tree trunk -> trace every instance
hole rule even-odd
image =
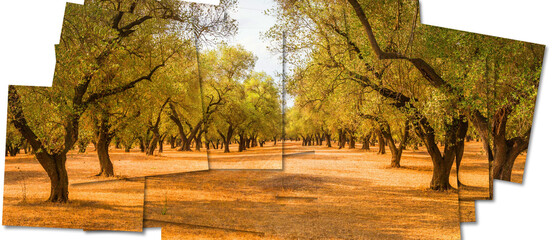
[[[12,157],[17,155],[17,152],[18,154],[20,150],[19,147],[15,146],[17,147],[7,146],[7,151],[9,152],[9,156],[13,156]]]
[[[152,138],[148,146],[146,154],[147,155],[151,156],[154,155],[154,152],[156,149],[160,138],[158,133],[154,133]]]
[[[378,129],[377,132],[378,141],[379,147],[378,145],[378,150],[377,154],[384,154],[386,153],[385,148],[385,140],[382,135],[381,130]]]
[[[241,152],[245,150],[245,138],[243,134],[239,134],[239,139],[240,137],[239,144],[239,152]]]
[[[390,125],[385,121],[380,121],[380,124],[379,122],[382,137],[387,144],[390,150],[391,154],[391,167],[396,168],[400,168],[400,163],[402,152],[402,148],[398,149],[396,145],[391,132]]]
[[[144,153],[146,149],[145,142],[144,138],[140,137],[138,138],[139,140],[139,144],[140,150],[143,154]]]
[[[182,147],[178,150],[181,151],[192,151],[191,147],[193,139],[194,134],[189,134],[191,135],[184,140],[183,139]]]
[[[109,177],[113,177],[114,175],[113,165],[110,159],[109,152],[110,139],[103,139],[101,140],[99,136],[99,140],[97,150],[98,157],[100,165],[100,172],[95,176]]]
[[[469,124],[465,116],[460,116],[460,120],[461,122],[458,127],[457,133],[456,152],[456,166],[457,182],[458,186],[462,185],[460,181],[459,174],[461,161],[463,156],[466,137],[468,130]]]
[[[506,139],[506,125],[513,108],[514,107],[510,105],[502,107],[496,111],[491,122],[478,111],[469,112],[468,118],[473,122],[475,128],[478,132],[481,139],[484,143],[484,148],[487,152],[490,165],[492,166],[491,171],[490,178],[510,181],[512,173],[513,166],[516,159],[522,152],[527,150],[530,136],[531,129],[529,129],[521,136],[510,139]],[[489,127],[490,123],[493,127],[492,131],[493,137],[493,152],[491,149],[490,144]]]
[[[178,131],[181,139],[182,145],[179,151],[192,151],[191,149],[191,145],[192,141],[195,137],[200,128],[203,121],[202,120],[197,123],[195,127],[192,127],[187,121],[186,123],[190,129],[190,131],[189,135],[186,134],[182,123],[179,118],[178,114],[173,103],[169,103],[169,107],[171,110],[170,119],[175,123],[178,128]]]
[[[233,137],[234,128],[230,125],[229,125],[226,136],[225,135],[219,132],[222,138],[223,136],[224,153],[229,153],[230,151],[229,144],[230,146],[232,135]]]
[[[50,202],[64,203],[68,202],[69,198],[68,185],[69,182],[65,164],[66,162],[66,154],[55,154],[53,155],[42,152],[35,155],[47,173],[49,177],[51,184],[51,190],[50,195],[47,201]]]
[[[247,136],[243,139],[245,139],[245,149],[247,149],[251,147],[251,138]]]
[[[220,148],[224,148],[224,153],[229,153],[230,151],[229,144],[230,146],[230,141],[229,141],[225,138],[224,137],[222,144],[223,147]]]
[[[163,151],[164,140],[166,137],[166,135],[164,135],[164,136],[160,138],[158,142],[159,146],[159,153],[162,153]]]
[[[452,161],[446,161],[446,159],[440,155],[431,156],[434,164],[432,180],[431,179],[430,187],[432,190],[441,191],[445,191],[453,189],[449,182],[450,172],[451,171]]]
[[[327,147],[332,147],[331,140],[331,134],[327,134],[329,133],[325,134],[326,144]]]
[[[414,124],[414,128],[417,135],[422,139],[431,158],[433,163],[433,174],[430,186],[431,189],[437,191],[445,191],[453,189],[449,182],[450,172],[456,156],[456,151],[457,133],[461,123],[460,118],[455,118],[451,124],[446,124],[445,143],[444,151],[443,155],[436,144],[435,135],[435,131],[429,124],[428,120],[419,114],[419,119]]]
[[[203,131],[198,131],[198,133],[195,139],[196,147],[196,151],[201,151],[202,143],[202,137]]]
[[[176,146],[176,138],[178,137],[174,136],[171,136],[170,139],[170,143],[171,149],[174,149]]]
[[[251,139],[251,147],[257,147],[257,137],[255,136],[254,135]]]
[[[369,132],[367,135],[363,136],[362,141],[362,150],[370,150],[370,140],[372,133],[373,132]]]
[[[109,152],[109,147],[112,140],[112,135],[110,132],[110,126],[108,122],[108,115],[103,114],[101,117],[100,123],[97,131],[98,135],[96,140],[97,144],[97,148],[96,149],[99,161],[100,167],[100,172],[95,176],[109,177],[113,177],[114,175],[113,169],[113,165],[110,159]]]
[[[339,147],[337,148],[341,149],[344,148],[346,142],[345,140],[346,136],[344,131],[341,129],[340,129],[338,134],[339,138]]]
[[[353,132],[351,130],[349,133],[349,149],[355,149],[355,137]]]
[[[494,124],[493,133],[493,153],[494,157],[493,166],[493,178],[507,181],[511,181],[512,171],[516,159],[523,151],[527,150],[529,141],[530,131],[529,129],[524,136],[513,138],[507,141],[506,134],[506,126],[509,116],[512,111],[511,105],[510,106],[499,109],[493,117]]]
[[[171,109],[171,113],[169,117],[176,125],[178,127],[179,137],[180,135],[182,145],[179,151],[191,151],[191,149],[189,149],[189,142],[187,142],[188,137],[185,133],[185,131],[183,125],[180,120],[178,116],[178,114],[173,103],[169,103],[169,108]]]

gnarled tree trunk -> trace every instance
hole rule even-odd
[[[460,167],[464,151],[465,141],[466,141],[466,137],[468,130],[469,124],[465,116],[460,116],[460,121],[461,121],[458,127],[457,134],[456,147],[455,152],[456,150],[456,166],[457,182],[458,186],[461,186],[462,184],[459,177]]]
[[[193,128],[187,121],[186,123],[187,125],[190,129],[189,135],[185,133],[184,127],[181,121],[180,120],[178,113],[173,103],[169,103],[169,107],[171,111],[170,118],[176,125],[178,128],[178,130],[182,145],[181,146],[179,150],[180,151],[192,151],[191,146],[192,141],[196,137],[197,133],[200,129],[203,121],[199,121]]]
[[[98,127],[97,138],[96,143],[97,141],[97,147],[96,149],[99,161],[100,167],[100,172],[95,176],[110,177],[114,176],[113,164],[110,159],[109,152],[109,147],[112,140],[113,136],[110,132],[110,126],[108,122],[108,117],[104,112]]]
[[[343,129],[339,129],[338,133],[339,143],[339,147],[337,148],[341,149],[344,148],[346,142],[345,137],[346,139],[346,135]]]
[[[362,137],[362,150],[370,150],[370,139],[372,134],[370,131],[369,133]]]
[[[434,129],[429,124],[426,118],[422,116],[418,116],[418,120],[414,122],[414,128],[418,136],[422,139],[431,158],[433,163],[433,174],[430,186],[431,190],[441,191],[445,191],[453,189],[449,181],[451,169],[456,157],[456,151],[457,133],[462,123],[461,118],[454,118],[451,124],[446,124],[445,143],[444,151],[442,154],[436,143]]]
[[[199,131],[196,137],[195,136],[196,151],[201,151],[202,143],[202,137],[203,131]]]
[[[529,141],[530,129],[523,136],[510,139],[507,139],[506,134],[507,121],[512,111],[512,106],[507,106],[498,110],[494,116],[493,123],[494,121],[493,136],[493,153],[494,157],[493,166],[493,177],[497,179],[509,181],[511,180],[513,166],[516,159],[523,151],[527,150]]]
[[[332,147],[331,140],[331,134],[327,133],[323,134],[325,135],[326,142],[326,146],[328,147]]]
[[[356,143],[355,139],[354,132],[352,131],[348,131],[349,133],[349,149],[355,149],[355,141]]]
[[[386,153],[385,146],[385,139],[384,139],[380,129],[377,129],[378,145],[378,150],[377,154],[384,154]]]
[[[219,132],[219,133],[223,139],[224,151],[224,153],[228,153],[230,152],[230,148],[229,148],[233,134],[234,130],[235,129],[231,126],[233,125],[229,125],[227,132],[227,134],[225,135]]]
[[[64,203],[68,202],[69,199],[68,182],[69,184],[68,177],[65,165],[66,161],[66,154],[53,154],[39,153],[35,155],[43,167],[46,171],[51,183],[51,190],[50,195],[47,201],[52,202]]]
[[[159,148],[159,153],[162,153],[163,152],[163,148],[165,137],[166,139],[166,134],[164,135],[160,138],[158,142]]]
[[[390,127],[388,123],[384,121],[380,121],[380,127],[382,135],[386,141],[388,145],[391,152],[392,157],[391,158],[391,167],[396,168],[400,168],[401,155],[408,139],[409,125],[408,120],[405,124],[401,141],[398,147],[397,147],[392,135]]]
[[[159,136],[158,129],[155,133],[155,131],[153,131],[153,136],[149,143],[148,147],[146,150],[146,155],[150,156],[154,155],[155,149],[156,151],[157,145],[158,143],[160,138]]]
[[[140,150],[141,152],[145,152],[146,148],[146,146],[145,142],[146,142],[143,137],[139,137],[138,140],[139,140],[139,144]]]
[[[170,141],[169,141],[171,149],[174,149],[176,146],[176,138],[178,137],[174,136],[170,136]]]
[[[241,152],[245,150],[246,150],[245,145],[246,145],[245,138],[242,132],[241,134],[240,132],[239,137],[239,152]]]

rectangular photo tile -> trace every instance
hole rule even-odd
[[[69,200],[65,203],[46,201],[51,195],[51,180],[42,167],[32,155],[22,153],[15,157],[6,157],[2,225],[9,226],[63,228],[143,232],[144,180],[140,179],[132,181],[114,181],[101,184],[91,184],[83,186],[75,186],[69,185],[67,189]],[[67,164],[69,182],[78,181],[85,181],[91,172],[87,159],[75,153],[69,153]]]
[[[428,182],[430,175],[425,171],[408,174],[412,171],[398,171],[384,168],[384,164],[376,161],[366,160],[365,155],[343,149],[317,152],[314,156],[308,155],[297,155],[285,158],[285,171],[213,170],[188,174],[167,182],[175,185],[169,192],[174,192],[155,205],[151,212],[146,212],[145,217],[149,220],[168,223],[175,223],[176,227],[163,225],[163,234],[167,234],[167,226],[172,230],[168,234],[207,234],[206,230],[229,236],[262,237],[280,239],[303,238],[303,239],[334,238],[420,239],[429,238],[456,239],[460,237],[458,195],[455,190],[450,193],[430,191],[423,184]],[[181,233],[179,226],[196,227]],[[406,180],[389,181],[389,176]],[[160,182],[154,186],[169,186],[164,182]],[[177,236],[162,236],[166,239]],[[421,165],[428,166],[425,160]]]
[[[170,102],[167,114],[175,128],[172,130],[179,142],[176,146],[178,150],[185,154],[205,153],[207,158],[209,149],[223,152],[230,149],[230,141],[224,143],[223,138],[230,140],[227,130],[217,128],[227,123],[222,120],[222,114],[233,116],[237,114],[244,114],[233,119],[240,121],[240,117],[249,117],[247,113],[233,112],[240,108],[234,108],[233,104],[242,104],[246,102],[243,90],[229,79],[219,74],[224,74],[224,68],[233,71],[234,66],[223,67],[215,62],[217,57],[216,51],[212,50],[218,42],[231,36],[237,31],[237,24],[235,19],[229,17],[228,13],[236,1],[223,1],[218,5],[212,5],[183,2],[179,4],[179,15],[189,21],[180,21],[181,32],[186,36],[195,52],[192,58],[188,58],[183,61],[193,67],[194,71],[182,77],[198,83],[201,88],[197,95],[200,101],[193,103],[185,99],[181,102]],[[167,223],[151,219],[154,212],[160,212],[159,205],[167,206],[168,199],[178,195],[176,185],[172,182],[191,174],[195,174],[207,169],[200,169],[187,173],[170,174],[162,176],[150,176],[146,179],[145,202],[145,227],[161,227]],[[192,110],[196,108],[202,109],[201,114],[197,115]],[[237,97],[241,103],[230,101],[231,97]],[[201,51],[202,47],[212,48],[206,51]],[[239,69],[237,74],[244,74],[243,69]],[[204,63],[205,58],[212,58],[208,62]],[[217,71],[212,70],[218,68],[218,75],[213,74]],[[233,107],[230,111],[225,109]],[[225,130],[224,136],[220,135]]]
[[[366,66],[365,56],[357,47],[354,37],[361,36],[361,31],[347,24],[350,7],[340,4],[312,4],[304,1],[295,3],[279,1],[272,14],[278,15],[280,20],[264,36],[276,53],[288,52],[289,66],[288,93],[292,96],[286,111],[285,132],[285,149],[313,154],[290,154],[285,150],[283,171],[215,170],[185,175],[172,181],[177,184],[176,195],[159,202],[151,212],[146,212],[145,217],[151,221],[174,223],[163,227],[163,239],[172,238],[174,234],[207,234],[201,231],[219,231],[237,234],[250,234],[277,239],[316,238],[425,239],[429,238],[460,239],[460,217],[456,174],[451,175],[454,158],[444,156],[441,152],[453,154],[456,149],[439,150],[457,140],[441,125],[433,125],[437,113],[426,112],[422,105],[414,105],[412,96],[425,93],[418,85],[405,91],[401,82],[418,76],[400,76],[410,74],[410,66],[403,63],[377,64],[383,71],[361,75],[360,70],[376,71],[370,63]],[[406,158],[401,159],[406,142],[417,142],[415,151],[405,151]],[[462,119],[457,115],[454,121],[447,124],[459,125]],[[384,81],[375,81],[376,74],[384,74]],[[393,156],[385,154],[387,146],[394,152]],[[350,16],[350,22],[358,21],[356,16]],[[353,37],[342,31],[353,31]],[[440,135],[440,143],[434,141]],[[386,82],[395,78],[397,82]],[[166,186],[161,182],[155,186]]]
[[[191,105],[189,114],[192,119],[203,119],[199,82],[188,76],[196,72],[189,60],[195,57],[195,47],[182,35],[177,23],[177,15],[170,14],[155,18],[144,14],[146,8],[133,8],[123,11],[102,9],[95,5],[68,4],[65,13],[60,44],[56,46],[57,62],[52,87],[9,86],[6,170],[3,224],[13,226],[76,228],[93,230],[142,231],[145,194],[145,177],[208,169],[207,151],[186,152],[176,148],[182,143],[176,137],[176,126],[170,118],[170,104]],[[158,5],[157,11],[165,10]]]
[[[283,144],[281,136],[283,123],[281,104],[282,78],[282,65],[277,56],[267,49],[265,43],[260,37],[275,24],[274,19],[263,12],[269,2],[239,0],[233,11],[229,11],[230,18],[234,20],[237,27],[231,36],[222,41],[215,44],[205,41],[199,41],[199,60],[207,116],[206,140],[208,145],[210,169],[282,169],[282,153]]]

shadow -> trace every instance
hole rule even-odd
[[[400,169],[411,170],[421,172],[432,172],[433,170],[434,169],[430,166],[413,166],[403,165],[401,162],[401,167],[397,168],[394,168],[390,166],[389,166],[385,168],[394,169]]]
[[[373,182],[349,177],[325,177],[306,174],[291,174],[276,172],[209,171],[190,175],[183,179],[161,179],[153,184],[154,188],[172,185],[172,188],[185,189],[180,196],[164,200],[153,198],[145,202],[145,217],[150,220],[206,226],[222,229],[234,229],[253,232],[260,232],[280,238],[319,239],[323,238],[354,239],[432,239],[432,231],[441,236],[459,235],[458,192],[452,191],[439,193],[431,190],[408,187],[394,187],[374,186]],[[165,205],[169,211],[164,215],[159,212]]]
[[[25,183],[28,184],[39,181],[40,182],[44,181],[49,182],[48,177],[45,171],[23,170],[16,170],[14,171],[5,171],[4,176],[4,184],[7,185],[16,185]]]

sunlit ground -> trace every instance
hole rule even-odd
[[[194,152],[186,153],[169,150],[155,156],[148,157],[135,148],[130,154],[118,149],[111,149],[111,156],[114,166],[116,177],[106,178],[93,176],[99,172],[99,165],[96,154],[93,148],[89,147],[84,155],[72,152],[68,155],[67,168],[70,183],[69,190],[70,204],[58,204],[45,202],[50,193],[50,183],[46,173],[32,155],[21,154],[14,157],[6,157],[4,195],[3,225],[63,228],[72,228],[97,230],[142,231],[145,181],[141,178],[123,181],[119,179],[187,171],[204,170],[208,168],[207,152]]]
[[[352,239],[460,239],[458,191],[440,193],[428,190],[432,167],[431,161],[423,149],[413,151],[408,149],[401,162],[404,168],[396,169],[390,168],[390,154],[377,155],[376,150],[344,149],[328,148],[321,146],[301,147],[299,143],[286,142],[287,153],[315,151],[315,154],[299,154],[285,158],[284,171],[238,171],[212,170],[169,177],[147,178],[145,217],[153,228],[163,226],[163,239],[184,239],[194,237],[204,239],[300,238],[305,239],[333,238]],[[238,159],[237,167],[251,162]],[[456,179],[454,173],[450,183],[456,187]],[[473,176],[469,176],[469,184],[473,186]]]

